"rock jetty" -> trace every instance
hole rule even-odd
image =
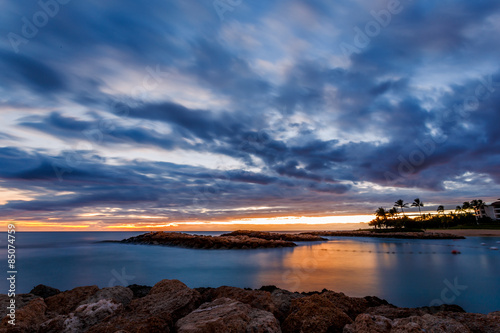
[[[374,296],[360,297],[349,297],[342,293],[326,290],[319,292],[299,293],[268,286],[255,290],[224,286],[217,288],[189,288],[179,280],[163,280],[151,287],[134,285],[129,287],[118,286],[100,289],[96,286],[85,286],[62,292],[46,286],[36,286],[30,294],[18,295],[15,327],[9,325],[4,306],[1,314],[0,333],[32,332],[47,333],[55,332],[122,333],[144,333],[163,332],[194,333],[217,332],[292,333],[303,332],[324,333],[329,332],[362,333],[429,332],[500,333],[500,311],[487,314],[467,313],[457,305],[443,305],[438,307],[400,308]],[[7,295],[0,295],[0,303],[9,302]]]
[[[303,241],[325,241],[329,240],[318,235],[308,234],[304,233],[300,234],[294,233],[277,233],[257,231],[247,230],[238,230],[233,232],[221,235],[222,237],[231,236],[248,236],[248,237],[264,239],[269,240],[282,240],[295,242],[294,241],[300,242]]]
[[[215,236],[195,235],[173,232],[150,232],[144,234],[119,241],[119,243],[134,244],[156,245],[173,246],[198,249],[246,249],[269,248],[292,247],[296,246],[295,242],[277,239],[267,239],[255,237],[250,237],[245,235],[227,236]]]
[[[325,241],[329,240],[320,236],[357,237],[398,238],[409,239],[464,239],[465,237],[451,234],[430,232],[383,232],[359,230],[360,231],[318,231],[302,233],[276,233],[246,230],[240,230],[218,236],[196,235],[177,232],[151,232],[119,241],[104,241],[107,242],[133,244],[175,246],[188,248],[201,249],[247,249],[270,248],[291,247],[298,246],[295,242],[318,241]]]
[[[373,230],[368,231],[366,230],[358,230],[354,231],[318,231],[302,233],[306,235],[325,236],[348,237],[364,237],[387,238],[414,239],[465,239],[465,237],[446,233],[430,232],[385,232],[381,232]]]

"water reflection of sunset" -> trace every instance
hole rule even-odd
[[[366,290],[373,290],[379,284],[378,259],[379,253],[374,253],[377,247],[373,244],[367,244],[360,253],[359,243],[342,241],[341,246],[333,242],[298,246],[283,256],[282,269],[275,272],[276,276],[260,276],[259,278],[266,281],[274,280],[279,287],[289,290],[310,291],[326,288],[337,290],[352,290],[351,295],[366,296]]]

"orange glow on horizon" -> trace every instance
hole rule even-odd
[[[373,219],[373,215],[353,215],[351,216],[293,216],[258,218],[246,218],[237,220],[221,221],[199,221],[173,222],[159,221],[155,224],[150,220],[125,223],[118,223],[111,225],[103,226],[100,222],[94,221],[80,222],[73,224],[66,222],[54,223],[52,218],[50,222],[36,221],[0,221],[6,231],[7,224],[12,223],[16,224],[18,231],[66,231],[70,230],[87,231],[129,231],[133,230],[142,231],[152,230],[179,231],[222,231],[242,229],[263,230],[313,230],[344,229],[352,224],[365,223]]]

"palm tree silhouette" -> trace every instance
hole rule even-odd
[[[439,205],[437,209],[437,212],[439,216],[439,213],[444,213],[444,207],[443,205]]]
[[[383,207],[379,207],[376,211],[375,213],[378,218],[382,219],[383,222],[386,226],[387,228],[387,213],[388,213]]]
[[[397,216],[398,212],[396,208],[394,207],[390,209],[388,213],[389,216],[392,217]]]
[[[422,219],[422,215],[420,206],[421,207],[424,207],[423,201],[422,203],[419,198],[415,198],[417,199],[414,199],[414,202],[410,205],[413,207],[418,207],[419,211],[420,218]]]
[[[401,210],[403,214],[404,217],[406,217],[405,213],[404,212],[404,208],[407,208],[408,207],[408,203],[403,203],[405,202],[401,199],[400,199],[396,201],[394,207],[398,207],[402,209]]]

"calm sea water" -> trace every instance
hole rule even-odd
[[[119,240],[136,235],[141,232],[61,232],[31,233],[17,233],[17,293],[28,292],[37,284],[45,284],[63,290],[85,285],[107,286],[137,284],[152,285],[162,279],[179,279],[191,287],[217,287],[223,285],[258,288],[264,285],[274,285],[288,290],[305,291],[321,290],[325,288],[354,296],[376,295],[398,306],[414,307],[438,304],[443,302],[458,304],[468,311],[484,313],[500,310],[500,251],[489,250],[492,246],[500,247],[500,238],[471,237],[464,240],[409,240],[329,237],[329,241],[301,243],[294,248],[248,250],[201,250],[156,246],[132,245],[96,242],[104,240]],[[1,236],[1,267],[6,273],[6,233]],[[0,293],[6,293],[7,281],[2,279]],[[450,254],[455,249],[462,253],[457,255]],[[216,235],[221,233],[198,233]]]

